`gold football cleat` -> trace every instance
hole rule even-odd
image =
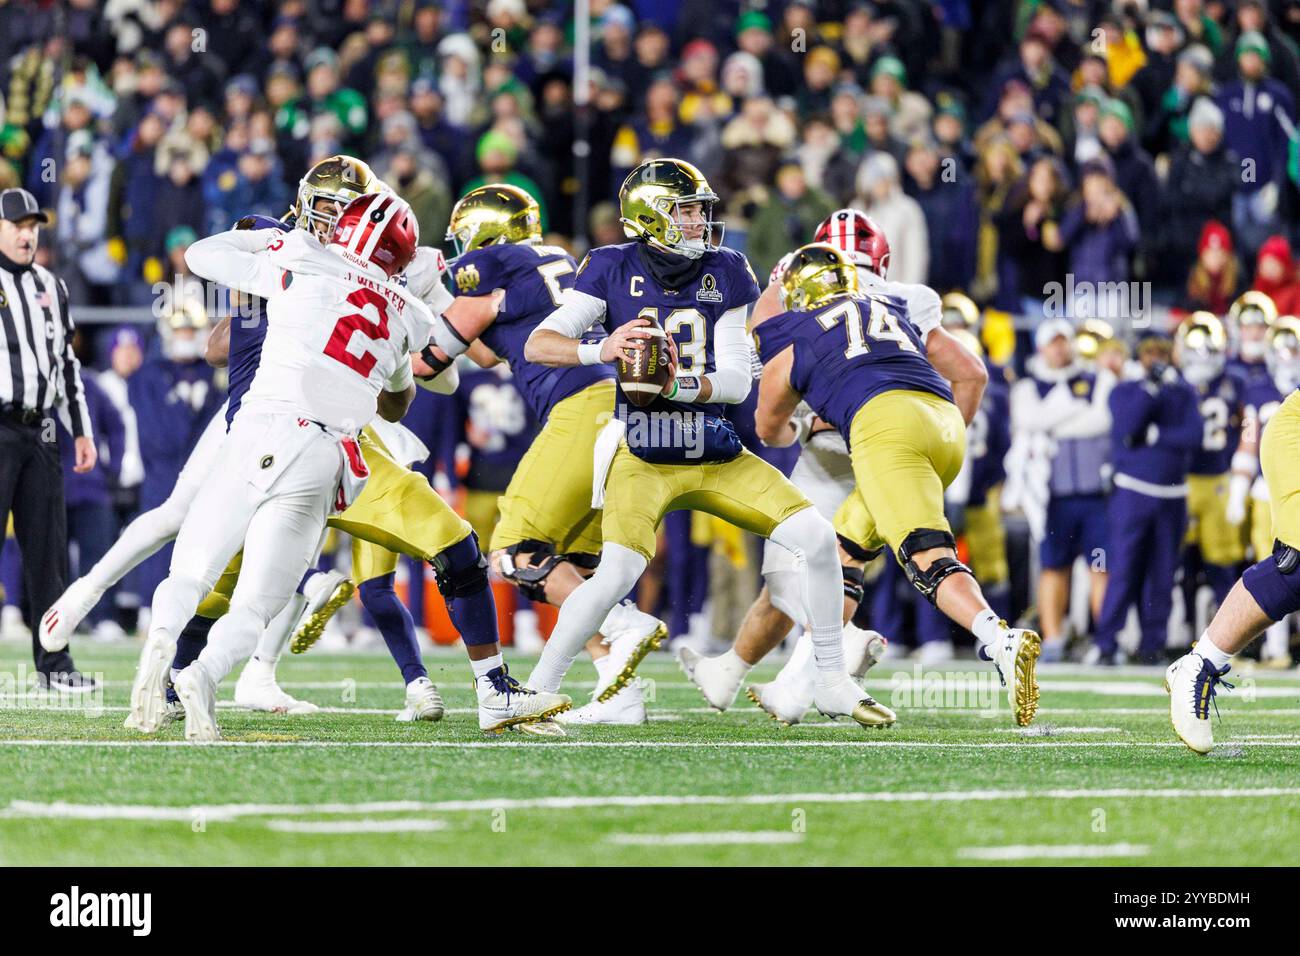
[[[334,614],[350,600],[357,588],[351,580],[345,578],[336,586],[326,602],[303,623],[291,639],[290,648],[292,654],[302,654],[319,640],[327,624]]]
[[[654,631],[641,640],[612,682],[600,694],[595,700],[602,703],[607,702],[629,685],[635,676],[636,669],[649,653],[659,648],[668,635],[667,627],[661,621]]]
[[[566,695],[558,695],[563,702],[539,712],[507,718],[490,727],[482,728],[485,733],[501,734],[507,731],[516,731],[538,736],[566,736],[562,726],[551,719],[557,715],[572,708],[572,700]],[[550,727],[539,726],[544,724]]]
[[[896,722],[897,716],[891,709],[878,702],[868,695],[863,698],[854,708],[850,717],[862,726],[869,728],[881,728],[889,726]]]
[[[1039,702],[1039,688],[1036,678],[1036,663],[1041,650],[1041,637],[1036,631],[1025,631],[1015,661],[1015,711],[1016,723],[1020,726],[1028,726],[1034,720]]]

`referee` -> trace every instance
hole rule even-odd
[[[37,616],[49,608],[63,591],[68,573],[67,533],[60,454],[51,409],[55,410],[75,440],[75,471],[88,473],[95,465],[97,456],[80,378],[80,367],[72,348],[73,325],[68,309],[68,295],[65,283],[35,261],[39,226],[49,221],[31,193],[14,187],[0,191],[0,529],[6,528],[11,511],[23,565],[28,620],[33,633],[33,650],[40,686],[79,694],[95,689],[95,680],[78,672],[66,649],[48,653],[40,644]]]

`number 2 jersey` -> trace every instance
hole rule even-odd
[[[1200,448],[1193,455],[1189,473],[1197,475],[1222,475],[1230,470],[1232,457],[1239,445],[1247,395],[1252,389],[1245,375],[1238,369],[1229,366],[1204,385],[1195,386],[1204,429]]]
[[[281,235],[269,230],[221,233],[193,244],[186,257],[195,272],[220,283],[266,299],[266,333],[257,370],[241,404],[244,409],[301,416],[345,432],[356,433],[375,416],[380,390],[400,390],[411,383],[409,353],[423,348],[431,339],[431,314],[415,297],[375,274],[358,270],[299,230]]]
[[[556,403],[597,382],[614,378],[612,366],[603,365],[556,368],[525,361],[524,344],[537,325],[559,306],[562,293],[573,286],[577,263],[560,247],[518,244],[497,244],[469,251],[455,260],[451,272],[456,293],[473,297],[491,295],[496,289],[504,290],[504,297],[496,318],[479,337],[497,356],[509,363],[517,387],[537,419],[544,422]]]
[[[919,330],[908,317],[907,307],[902,299],[889,295],[863,294],[838,298],[814,310],[786,312],[764,321],[753,334],[759,356],[766,364],[788,347],[794,348],[790,384],[822,419],[835,426],[849,443],[853,417],[871,398],[890,390],[911,390],[932,393],[952,402],[951,388],[930,363]]]

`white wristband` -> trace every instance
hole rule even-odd
[[[696,402],[702,389],[699,377],[691,375],[679,376],[674,379],[673,388],[665,397],[669,400],[684,403]]]
[[[596,342],[583,342],[578,345],[577,352],[579,363],[585,366],[601,364],[603,361],[600,355],[603,342],[598,341]]]

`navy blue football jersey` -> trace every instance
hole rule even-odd
[[[1240,442],[1245,396],[1249,388],[1245,378],[1238,369],[1227,368],[1206,385],[1196,387],[1204,430],[1201,447],[1193,456],[1190,473],[1200,475],[1219,475],[1230,471],[1232,457]]]
[[[891,296],[872,294],[839,298],[815,310],[785,312],[764,322],[753,334],[760,358],[766,363],[788,347],[795,348],[789,381],[821,418],[836,427],[848,442],[854,414],[870,399],[889,390],[912,390],[932,393],[950,401],[954,399],[949,385],[931,365],[918,329],[908,318],[905,301]]]
[[[602,365],[555,368],[525,361],[524,352],[525,343],[536,326],[559,306],[562,292],[573,286],[577,263],[563,249],[554,246],[500,244],[469,251],[453,262],[451,273],[456,294],[477,297],[491,294],[498,289],[504,290],[504,299],[496,319],[480,337],[483,342],[510,365],[516,385],[535,416],[544,423],[553,405],[594,383],[615,377],[611,366]]]
[[[605,329],[611,331],[640,317],[657,322],[677,344],[679,375],[701,376],[716,369],[714,349],[714,326],[726,311],[754,303],[761,293],[748,259],[734,250],[724,249],[704,254],[697,277],[679,289],[666,289],[659,285],[643,261],[639,241],[591,249],[581,265],[573,287],[606,303]],[[642,411],[694,413],[723,417],[725,406],[720,403],[676,403],[659,397]],[[617,402],[619,417],[625,416],[629,404],[620,389]]]

